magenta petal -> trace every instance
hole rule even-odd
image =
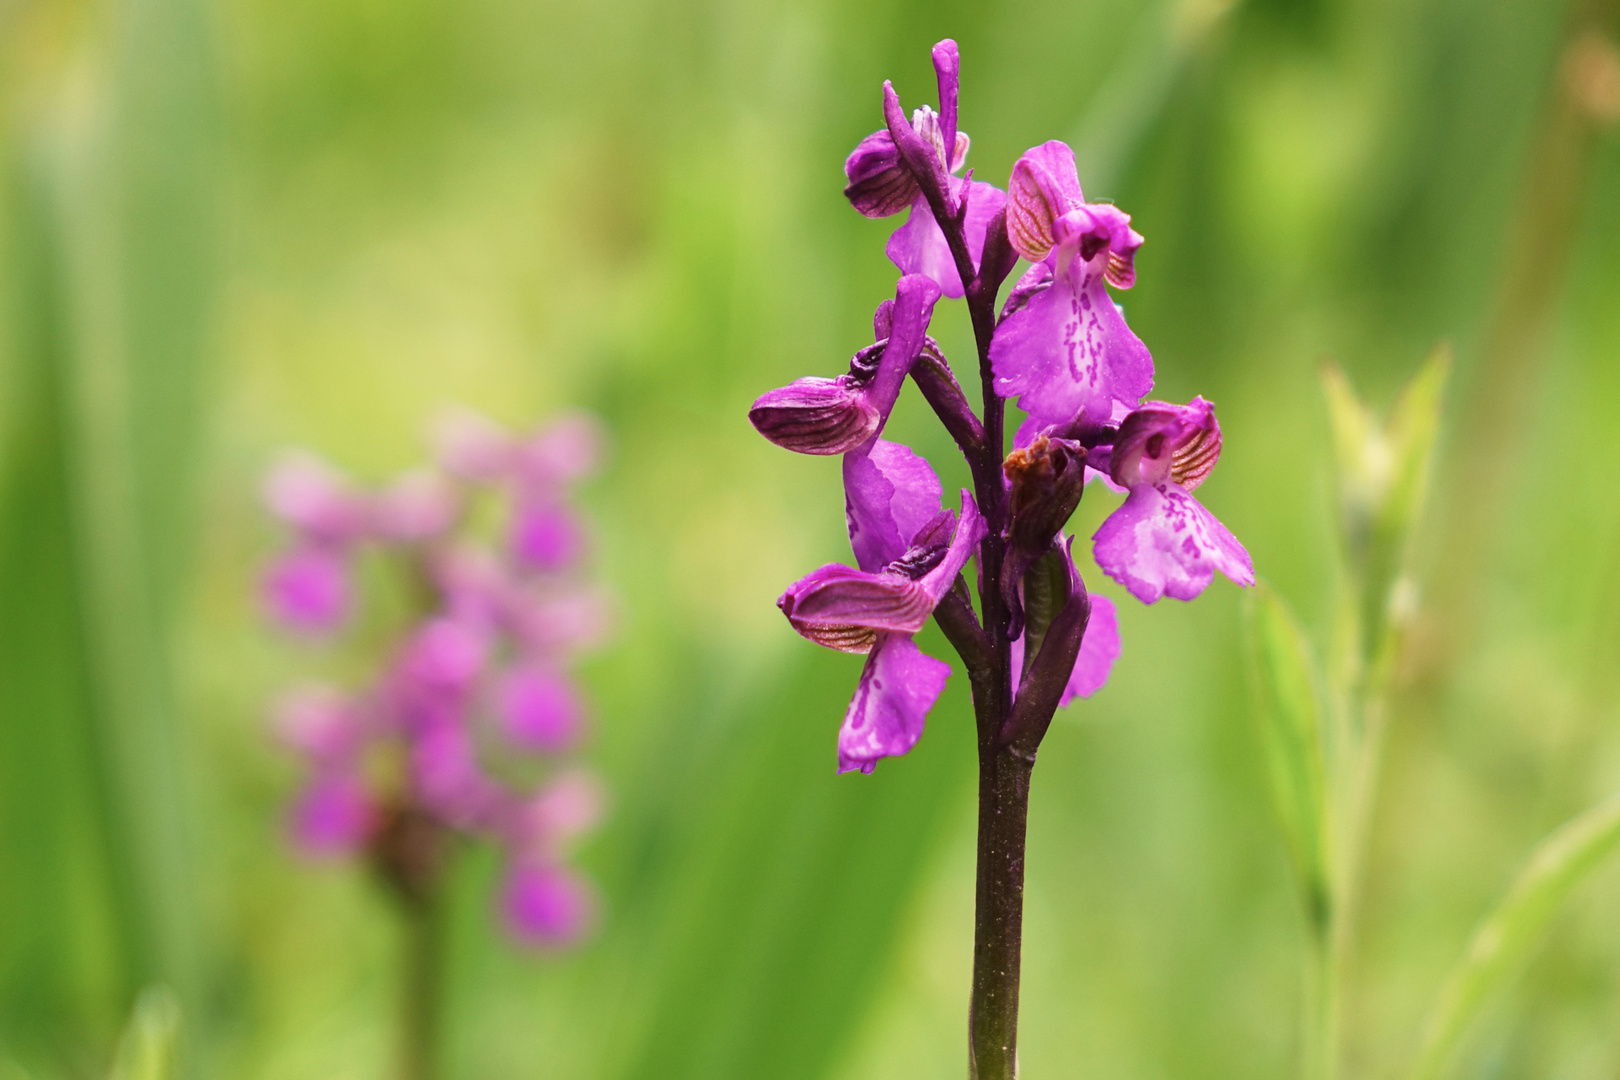
[[[1006,222],[1010,244],[1023,257],[1033,263],[1042,261],[1057,242],[1057,220],[1085,204],[1072,150],[1065,143],[1053,140],[1027,151],[1014,166],[1009,182]]]
[[[526,501],[513,517],[509,540],[512,551],[522,561],[539,570],[554,571],[565,569],[579,558],[584,548],[584,533],[572,512],[563,504],[547,501]]]
[[[564,774],[553,781],[543,790],[517,808],[509,840],[530,854],[555,852],[563,842],[576,837],[596,824],[602,814],[604,799],[600,784],[587,773],[576,770]]]
[[[859,447],[878,430],[883,416],[866,400],[866,396],[846,375],[838,378],[806,377],[763,395],[755,401],[749,412],[749,419],[759,433],[772,443],[795,452],[817,455],[841,454]]]
[[[366,531],[369,509],[366,497],[354,488],[344,476],[319,458],[302,452],[284,455],[271,469],[265,480],[264,497],[268,507],[274,515],[312,538],[330,543],[343,543],[358,539]]]
[[[965,489],[961,491],[962,513],[945,558],[917,582],[929,597],[932,609],[950,588],[966,563],[977,551],[980,543],[987,535],[988,527],[971,494]]]
[[[433,441],[437,449],[437,460],[444,469],[457,476],[483,483],[491,483],[507,478],[512,471],[518,447],[510,432],[483,414],[467,408],[456,408],[445,411],[436,421],[433,430]]]
[[[584,413],[573,413],[557,419],[520,444],[515,455],[515,466],[522,481],[531,486],[552,487],[578,481],[595,470],[605,438],[598,421]]]
[[[1050,272],[1050,261],[1027,273],[1010,298],[1022,302],[997,326],[990,350],[997,393],[1020,398],[1018,404],[1037,426],[1069,423],[1083,415],[1092,422],[1104,425],[1114,415],[1117,402],[1132,406],[1153,387],[1152,355],[1127,325],[1103,283],[1108,254],[1104,251],[1088,263],[1075,256],[1064,274],[1042,288],[1040,283]]]
[[[281,696],[273,708],[273,726],[281,741],[320,765],[329,767],[352,762],[365,740],[367,733],[364,714],[349,696],[329,685],[313,684],[290,689]]]
[[[908,634],[919,632],[926,623],[937,602],[922,584],[898,573],[872,573],[837,564],[827,564],[790,586],[776,602],[795,630],[813,642],[843,651],[865,653],[872,647],[875,633],[886,631]]]
[[[921,653],[908,634],[879,634],[863,670],[860,681],[838,736],[839,773],[857,770],[870,774],[880,758],[906,754],[921,737],[927,714],[942,691],[950,672],[950,665]]]
[[[509,869],[501,890],[501,909],[508,929],[518,940],[531,945],[558,947],[573,944],[585,935],[593,921],[595,904],[590,890],[583,880],[566,868],[542,863],[520,862]]]
[[[1143,603],[1154,603],[1162,594],[1183,600],[1193,599],[1209,585],[1216,569],[1242,587],[1254,583],[1252,564],[1246,550],[1212,514],[1187,492],[1171,481],[1133,486],[1125,503],[1107,518],[1094,537],[1094,554],[1099,567]]]
[[[906,223],[891,236],[885,253],[903,273],[923,273],[937,282],[946,297],[963,298],[965,291],[947,242],[925,198],[919,192],[913,200],[911,213]],[[975,265],[980,261],[989,224],[1005,203],[1005,193],[989,183],[966,181],[952,177],[949,182],[953,194],[960,198],[965,192],[968,202],[965,230],[969,253]]]
[[[414,784],[422,803],[437,816],[456,828],[467,829],[487,825],[499,816],[503,808],[504,792],[480,767],[471,737],[459,717],[443,715],[422,727],[415,737],[411,761]]]
[[[1212,404],[1199,396],[1185,407],[1154,400],[1133,411],[1122,420],[1109,457],[1109,469],[1114,480],[1127,486],[1169,479],[1190,492],[1204,481],[1217,463],[1222,445],[1222,437]]]
[[[272,616],[290,628],[309,633],[330,632],[344,621],[349,612],[351,601],[348,560],[344,553],[323,547],[310,546],[297,549],[277,559],[266,571],[261,588],[263,601]]]
[[[495,689],[495,710],[505,734],[516,744],[548,753],[560,753],[571,747],[580,735],[584,721],[584,705],[572,684],[563,674],[529,663],[513,669],[504,675]]]
[[[434,618],[423,623],[405,646],[399,672],[411,686],[428,692],[456,694],[466,690],[482,671],[489,645],[486,635],[468,623],[448,618]]]
[[[1089,596],[1090,613],[1074,669],[1059,701],[1060,707],[1068,704],[1077,697],[1088,697],[1104,685],[1121,650],[1116,607],[1108,597],[1092,592]]]
[[[858,565],[864,570],[877,571],[902,556],[919,530],[940,513],[943,487],[926,460],[906,446],[878,439],[866,451],[847,454],[843,461],[847,524]]]
[[[457,491],[444,477],[423,471],[407,473],[376,496],[372,508],[372,526],[378,538],[403,543],[420,542],[438,536],[454,525],[461,509],[461,500]]]
[[[363,846],[375,825],[376,813],[368,792],[359,777],[343,773],[315,777],[294,804],[290,814],[290,832],[298,848],[310,856],[327,857],[351,854]]]

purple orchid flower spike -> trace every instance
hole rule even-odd
[[[910,207],[908,221],[891,236],[885,252],[903,274],[923,273],[938,283],[948,298],[963,298],[965,289],[944,233],[889,130],[883,129],[863,139],[846,161],[846,198],[866,217],[888,217]],[[955,176],[964,165],[971,139],[957,128],[960,61],[956,43],[948,38],[935,46],[932,52],[940,98],[940,113],[924,105],[914,112],[909,126],[922,141],[939,169],[938,175],[953,211],[966,199],[965,231],[968,249],[976,266],[980,258],[992,223],[1005,204],[1007,195],[994,185]]]
[[[947,39],[933,48],[940,107],[906,114],[890,82],[883,85],[883,129],[861,141],[845,163],[847,198],[866,217],[911,216],[889,239],[886,252],[906,276],[873,317],[876,343],[858,353],[844,377],[803,379],[758,398],[749,419],[770,442],[804,454],[842,454],[847,523],[856,566],[829,564],[792,584],[777,602],[795,631],[818,644],[867,656],[837,739],[839,772],[871,772],[880,759],[906,754],[917,742],[951,669],[918,649],[913,636],[932,618],[963,662],[973,701],[979,757],[979,813],[973,979],[969,1016],[970,1074],[977,1080],[1015,1080],[1025,834],[1032,767],[1057,709],[1104,686],[1122,649],[1114,603],[1085,589],[1066,530],[1092,478],[1128,497],[1097,534],[1094,551],[1100,567],[1142,600],[1197,595],[1217,568],[1242,584],[1253,579],[1246,552],[1189,494],[1214,464],[1220,436],[1209,405],[1140,404],[1153,388],[1154,362],[1108,291],[1132,287],[1141,237],[1116,206],[1085,202],[1072,152],[1060,141],[1036,146],[1017,161],[1006,193],[958,174],[970,143],[958,129],[959,54]],[[942,507],[942,486],[930,465],[909,448],[879,438],[908,376],[960,451],[974,482],[957,515]],[[976,412],[927,326],[940,296],[966,301],[983,404]],[[1001,304],[999,295],[1020,255],[1034,264]],[[1027,413],[1007,454],[1008,398]],[[970,556],[976,563],[977,604],[961,572]]]
[[[942,486],[926,461],[902,445],[877,440],[845,458],[846,516],[859,569],[830,563],[790,586],[777,603],[796,631],[814,642],[844,651],[867,654],[868,659],[839,736],[839,770],[871,772],[880,758],[906,754],[921,736],[926,716],[945,685],[950,666],[923,654],[913,642],[985,534],[985,525],[971,494],[962,492],[962,520],[941,507]]]
[[[912,274],[900,279],[893,302],[885,301],[877,316],[881,340],[855,354],[847,373],[836,378],[806,377],[759,397],[749,412],[750,421],[765,438],[784,448],[805,454],[826,455],[847,453],[872,439],[884,426],[910,369],[925,347],[932,311],[941,293],[940,287],[926,275]]]
[[[1151,401],[1125,418],[1113,445],[1110,468],[1113,480],[1129,489],[1128,500],[1107,519],[1096,534],[1094,550],[1098,565],[1142,602],[1151,604],[1164,595],[1188,601],[1210,585],[1215,569],[1243,587],[1255,582],[1250,555],[1223,525],[1190,494],[1213,470],[1221,450],[1221,435],[1212,404],[1198,396],[1187,407]]]
[[[1034,263],[1009,296],[990,350],[997,393],[1017,398],[1033,428],[1072,422],[1081,415],[1096,424],[1107,424],[1121,406],[1130,409],[1153,387],[1153,364],[1148,350],[1129,328],[1105,285],[1128,289],[1135,282],[1134,256],[1143,239],[1129,227],[1129,217],[1110,204],[1085,204],[1069,146],[1055,140],[1026,152],[1013,171],[1005,221],[1009,242],[1019,254]]]
[[[527,435],[513,434],[479,415],[461,411],[440,423],[438,469],[411,472],[374,491],[363,490],[307,455],[289,457],[271,472],[265,501],[294,535],[289,550],[272,563],[261,585],[272,613],[294,629],[334,631],[357,604],[349,564],[366,547],[397,574],[419,606],[399,629],[388,661],[355,693],[315,684],[290,691],[273,711],[280,740],[303,759],[309,774],[288,815],[291,838],[306,855],[362,857],[396,895],[414,933],[424,933],[457,836],[492,839],[504,847],[508,871],[499,902],[501,916],[516,941],[553,947],[574,943],[590,930],[596,909],[591,888],[568,864],[569,843],[598,817],[601,795],[569,758],[585,734],[587,709],[568,669],[579,654],[604,638],[610,621],[607,597],[579,578],[589,540],[569,500],[572,487],[592,469],[603,441],[594,420],[574,415]],[[491,544],[466,522],[465,506],[493,495],[508,525],[504,544]],[[516,768],[492,759],[502,754],[526,758]],[[536,778],[533,791],[511,781],[525,775]],[[915,333],[921,349],[927,312]]]

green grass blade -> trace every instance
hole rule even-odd
[[[1327,931],[1332,895],[1329,816],[1324,714],[1310,643],[1284,603],[1266,584],[1260,582],[1246,598],[1246,639],[1254,698],[1272,784],[1274,807],[1292,858],[1314,930],[1320,935]]]
[[[1543,840],[1502,901],[1478,926],[1462,959],[1449,978],[1429,1022],[1425,1042],[1410,1080],[1436,1080],[1445,1074],[1471,1025],[1488,1000],[1509,981],[1568,896],[1620,843],[1620,798],[1619,794],[1575,817]]]
[[[152,987],[143,992],[136,1001],[130,1020],[120,1040],[117,1057],[110,1075],[110,1080],[172,1080],[178,1075],[177,1062],[181,1021],[181,1011],[175,996],[163,987]]]

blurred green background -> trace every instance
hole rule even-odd
[[[842,156],[878,123],[881,79],[893,78],[908,107],[935,99],[927,46],[944,35],[960,41],[975,175],[1002,185],[1021,150],[1052,137],[1075,144],[1088,196],[1120,202],[1146,237],[1128,313],[1157,359],[1160,397],[1218,402],[1227,452],[1203,497],[1314,629],[1326,633],[1335,571],[1329,448],[1317,369],[1330,356],[1380,405],[1441,339],[1457,349],[1428,526],[1418,542],[1426,605],[1401,672],[1348,1024],[1350,1076],[1387,1077],[1410,1063],[1424,1014],[1473,925],[1545,831],[1620,784],[1620,155],[1600,42],[1618,31],[1611,0],[1302,0],[967,3],[469,0],[0,0],[0,1078],[99,1077],[139,989],[163,982],[180,1001],[193,1075],[267,1080],[388,1076],[393,1033],[394,914],[360,869],[300,863],[279,830],[298,769],[265,735],[266,698],[322,661],[261,625],[252,578],[280,537],[257,502],[258,476],[277,447],[307,445],[370,481],[420,460],[426,420],[452,400],[524,425],[576,404],[599,412],[613,431],[610,465],[588,490],[600,574],[621,600],[617,639],[583,670],[598,715],[591,759],[615,791],[611,818],[583,855],[606,900],[604,932],[576,954],[538,958],[515,951],[488,917],[493,853],[471,852],[456,880],[446,1072],[456,1078],[960,1077],[971,950],[974,764],[965,678],[953,678],[917,752],[868,776],[834,777],[834,734],[860,665],[795,637],[771,604],[785,583],[846,551],[837,467],[766,446],[744,420],[753,396],[798,376],[839,372],[896,276],[881,250],[891,224],[861,220],[840,197]],[[1136,605],[1090,568],[1088,581],[1119,600],[1125,651],[1106,690],[1061,715],[1043,749],[1031,810],[1022,1062],[1031,1079],[1294,1076],[1305,931],[1269,799],[1240,659],[1237,589],[1221,581],[1195,604]],[[1463,1055],[1465,1076],[1613,1079],[1620,1065],[1620,865],[1586,884]],[[909,389],[890,428],[962,484],[949,444]],[[959,370],[971,365],[967,322],[955,304],[935,324]],[[1087,537],[1114,502],[1098,489],[1075,521]]]

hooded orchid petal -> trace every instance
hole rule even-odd
[[[859,352],[852,361],[849,373],[835,379],[803,378],[759,397],[749,412],[750,421],[766,439],[787,449],[807,454],[826,455],[854,451],[880,432],[911,368],[927,342],[927,329],[941,289],[933,280],[921,274],[908,274],[897,283],[895,299],[880,306],[875,322],[888,325],[884,340]]]
[[[1194,490],[1204,481],[1217,463],[1221,448],[1221,434],[1212,404],[1200,396],[1185,407],[1158,401],[1146,403],[1122,420],[1110,457],[1110,470],[1115,481],[1126,486],[1170,480],[1188,491]]]
[[[951,666],[922,653],[908,634],[877,634],[838,738],[839,773],[853,771],[872,772],[879,759],[906,754],[921,737],[927,714],[944,688]]]

